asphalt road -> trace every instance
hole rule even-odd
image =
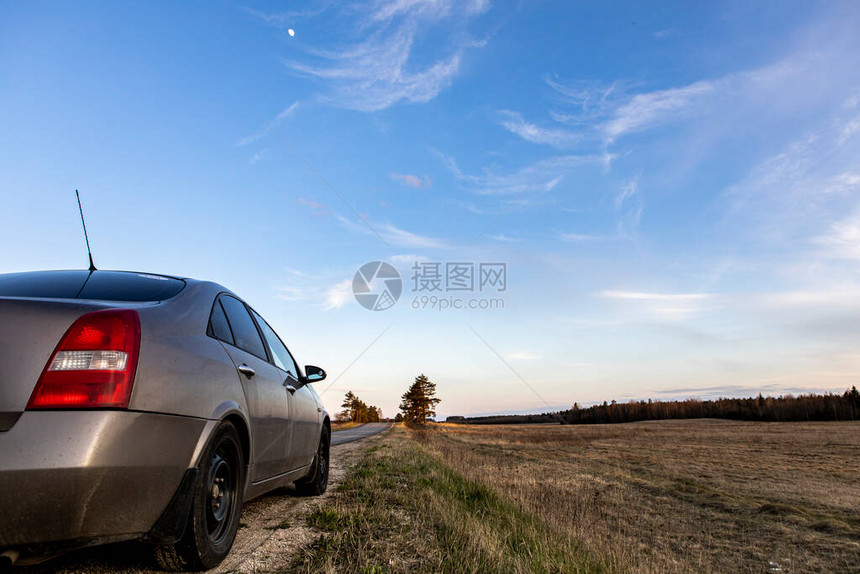
[[[392,423],[368,423],[363,425],[340,431],[336,431],[332,433],[331,443],[333,446],[355,441],[381,432],[391,427]]]

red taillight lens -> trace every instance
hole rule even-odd
[[[140,324],[137,312],[133,310],[104,310],[86,314],[77,319],[63,337],[46,365],[29,401],[26,409],[87,408],[103,407],[127,408],[138,360],[140,341]]]

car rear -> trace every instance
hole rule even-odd
[[[133,398],[140,355],[160,342],[151,340],[158,329],[148,329],[148,318],[157,309],[163,312],[186,286],[184,280],[145,274],[99,271],[66,271],[0,275],[0,554],[29,556],[91,544],[139,537],[150,532],[181,485],[208,421],[204,417],[180,416],[163,408],[158,412],[134,408]]]

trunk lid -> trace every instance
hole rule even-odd
[[[24,410],[38,380],[53,351],[66,331],[76,319],[85,313],[111,306],[103,302],[73,300],[6,298],[0,297],[0,432],[8,430]]]

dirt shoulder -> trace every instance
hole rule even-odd
[[[240,527],[231,553],[220,566],[210,571],[214,573],[261,573],[282,571],[293,561],[297,553],[309,546],[318,536],[306,526],[307,516],[318,509],[335,491],[346,475],[347,471],[361,459],[364,452],[382,438],[385,432],[366,439],[331,447],[331,471],[328,490],[323,496],[311,498],[298,497],[289,489],[278,490],[251,501],[244,506]],[[144,573],[159,572],[152,557],[151,547],[138,543],[122,543],[81,550],[35,566],[16,569],[19,574],[75,573]]]
[[[291,492],[275,491],[251,502],[245,506],[236,541],[230,554],[220,566],[210,571],[214,573],[240,572],[256,574],[270,572],[281,572],[293,562],[297,553],[315,541],[319,534],[312,531],[306,524],[306,517],[319,508],[335,491],[351,468],[361,459],[364,452],[378,441],[381,434],[358,441],[331,447],[332,460],[328,491],[320,497],[308,498],[297,497]]]

